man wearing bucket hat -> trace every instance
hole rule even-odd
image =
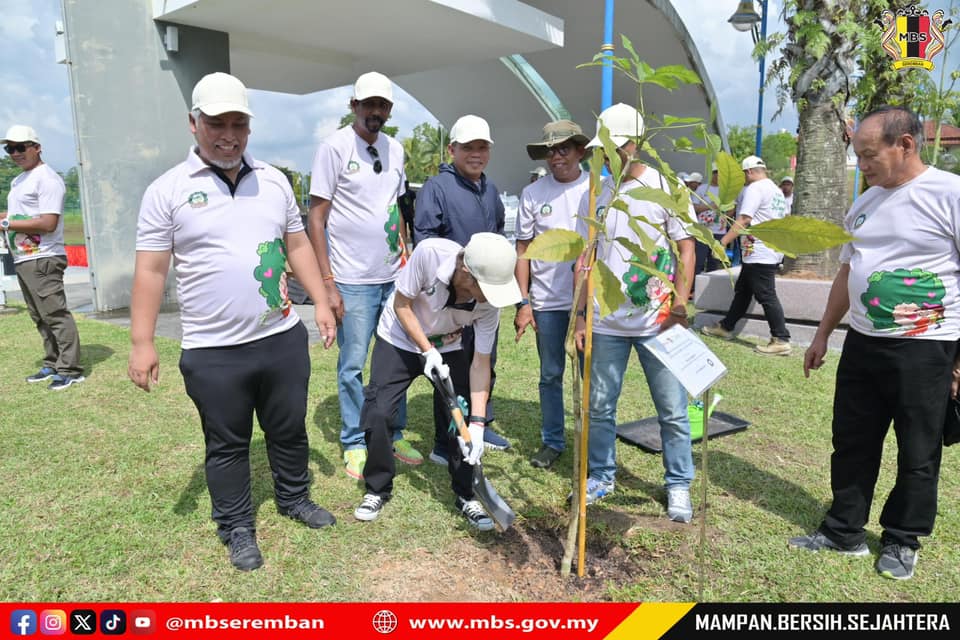
[[[395,465],[390,448],[393,415],[410,384],[420,375],[452,380],[455,393],[470,400],[469,407],[485,407],[490,385],[490,358],[499,322],[499,308],[519,303],[520,291],[514,276],[516,252],[503,235],[484,232],[473,235],[465,247],[447,239],[429,238],[417,243],[406,267],[399,274],[394,291],[380,319],[372,357],[370,381],[364,391],[365,401],[360,415],[368,452],[363,474],[366,492],[354,515],[360,521],[376,520],[392,494]],[[484,415],[470,415],[468,419],[472,447],[445,427],[449,471],[457,510],[478,530],[493,530],[494,524],[474,495],[472,484],[473,466],[478,463],[484,449]],[[472,327],[475,332],[475,349],[469,358],[460,340],[463,327]]]
[[[3,141],[5,151],[22,172],[13,179],[7,199],[7,213],[0,213],[0,233],[4,234],[15,265],[18,282],[31,318],[42,338],[44,349],[43,364],[39,371],[26,377],[27,382],[35,383],[50,380],[47,389],[60,391],[84,380],[80,357],[80,342],[75,320],[68,309],[63,282],[67,261],[64,245],[62,215],[65,185],[58,173],[42,161],[40,138],[31,126],[15,125],[8,129]]]
[[[355,118],[353,123],[327,136],[317,147],[311,174],[310,237],[323,275],[329,301],[338,320],[337,341],[339,348],[337,375],[341,424],[340,439],[344,454],[345,473],[359,480],[367,453],[359,423],[363,385],[362,374],[374,332],[401,266],[405,231],[397,199],[406,191],[403,146],[382,131],[393,106],[392,82],[378,72],[367,72],[356,80],[350,106]],[[420,464],[424,458],[401,435],[406,422],[406,401],[398,411],[394,445],[396,457],[409,464]]]
[[[676,324],[687,326],[686,303],[692,283],[695,251],[694,240],[687,232],[683,222],[655,203],[630,197],[628,193],[639,185],[669,191],[670,187],[661,173],[638,160],[639,141],[644,131],[643,117],[631,106],[621,103],[612,106],[600,114],[597,131],[601,123],[607,127],[627,174],[617,194],[613,178],[605,178],[596,203],[596,212],[602,212],[616,196],[627,205],[630,214],[610,206],[601,222],[607,231],[599,236],[597,256],[618,278],[626,301],[611,314],[601,317],[599,304],[584,297],[579,301],[575,332],[578,348],[583,349],[585,342],[585,314],[594,313],[589,409],[590,423],[588,459],[587,502],[592,503],[612,493],[615,489],[616,459],[616,410],[631,349],[635,351],[642,367],[657,411],[663,450],[664,481],[668,517],[672,520],[687,523],[694,517],[689,490],[694,474],[686,391],[679,380],[643,345],[660,332]],[[676,290],[675,296],[663,281],[630,264],[639,260],[648,261],[670,277]],[[635,256],[625,255],[620,244],[613,239],[619,237],[628,239],[638,246],[656,246],[653,255]],[[589,216],[587,193],[580,204],[581,217]],[[588,234],[588,225],[581,219],[577,229],[585,238]],[[647,238],[641,240],[634,228],[638,222]],[[601,147],[600,137],[595,137],[587,146]],[[671,241],[676,245],[679,256],[671,253]]]
[[[204,76],[194,87],[189,123],[196,142],[185,160],[154,181],[144,194],[138,221],[135,268],[131,304],[131,350],[127,372],[134,384],[148,392],[159,380],[159,362],[154,343],[155,325],[172,256],[177,282],[183,332],[180,366],[186,390],[199,411],[205,442],[205,474],[218,535],[229,548],[231,562],[238,570],[251,571],[264,564],[255,536],[255,511],[251,493],[249,450],[255,413],[264,433],[278,512],[315,529],[334,524],[334,517],[309,499],[308,447],[305,419],[310,369],[307,332],[287,296],[285,266],[288,262],[315,303],[315,320],[326,348],[333,343],[336,328],[314,254],[307,238],[290,184],[282,173],[246,153],[251,118],[246,89],[239,79],[221,72]]]
[[[761,240],[746,233],[742,238],[742,266],[735,286],[734,297],[726,315],[717,325],[708,325],[701,328],[703,334],[728,340],[732,338],[736,324],[745,316],[753,297],[763,307],[772,337],[767,345],[756,345],[755,352],[765,355],[789,355],[791,351],[790,334],[786,326],[783,309],[777,295],[775,277],[784,255],[766,246]],[[774,182],[768,178],[764,161],[756,156],[748,156],[742,162],[746,185],[738,197],[736,208],[736,221],[720,241],[725,247],[731,243],[752,224],[783,218],[788,212],[783,194]]]
[[[527,144],[527,153],[532,160],[548,160],[550,174],[525,188],[521,193],[518,221],[516,249],[518,255],[516,273],[522,296],[514,321],[518,342],[528,326],[535,330],[537,350],[540,361],[539,393],[541,410],[541,430],[542,446],[530,461],[535,468],[549,468],[565,450],[563,381],[566,359],[564,346],[572,301],[573,285],[572,261],[561,263],[524,259],[524,253],[535,237],[551,229],[576,230],[578,208],[583,195],[589,187],[589,174],[581,170],[580,164],[586,152],[585,146],[589,138],[583,134],[580,126],[570,120],[558,120],[544,125],[541,141]]]
[[[505,211],[496,185],[489,181],[484,170],[490,158],[493,141],[488,122],[477,115],[464,115],[458,119],[450,130],[450,142],[447,149],[452,162],[440,164],[438,175],[427,180],[417,195],[415,218],[415,242],[434,237],[450,239],[464,247],[475,233],[486,232],[504,234]],[[486,409],[476,408],[476,414],[485,414],[487,427],[484,431],[487,449],[500,450],[509,448],[510,443],[495,431],[494,407],[491,399],[496,380],[495,370],[497,353],[495,341],[491,357],[491,387]],[[449,421],[446,415],[446,406],[439,392],[434,391],[435,444],[429,460],[439,464],[447,464],[446,432]],[[469,360],[473,352],[474,336],[472,328],[466,327],[463,333],[463,346]]]
[[[792,208],[794,188],[794,180],[792,176],[788,175],[782,178],[779,185],[785,200],[788,214],[792,212]]]

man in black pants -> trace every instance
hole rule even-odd
[[[307,333],[287,296],[285,265],[289,263],[314,302],[315,319],[326,348],[336,336],[336,324],[328,304],[322,278],[290,185],[282,173],[246,154],[250,117],[245,86],[235,77],[220,72],[203,77],[194,88],[190,127],[197,141],[185,160],[152,183],[144,194],[138,221],[136,260],[131,305],[131,350],[127,372],[134,383],[146,391],[159,380],[159,362],[154,343],[155,327],[170,261],[174,257],[183,332],[180,366],[187,392],[199,411],[205,442],[205,473],[218,535],[230,549],[230,560],[237,569],[247,571],[259,568],[264,562],[256,542],[250,483],[249,449],[255,412],[264,432],[278,512],[315,529],[334,524],[334,517],[309,499],[308,448],[305,421],[310,368]]]
[[[919,155],[924,130],[916,115],[901,107],[883,107],[863,118],[853,140],[861,171],[871,187],[852,205],[843,225],[855,238],[842,248],[841,267],[833,283],[820,325],[804,359],[804,374],[823,365],[829,336],[849,310],[850,326],[837,369],[832,429],[831,484],[833,501],[817,531],[789,539],[788,546],[813,551],[827,550],[855,556],[869,556],[865,533],[882,458],[884,441],[892,420],[897,443],[897,477],[878,520],[883,530],[875,570],[884,577],[902,580],[912,578],[920,549],[919,537],[931,535],[935,521],[945,413],[949,394],[956,394],[960,366],[955,357],[960,330],[957,241],[960,236],[960,177],[925,165]]]
[[[470,401],[469,407],[486,407],[490,386],[490,360],[499,321],[499,308],[516,304],[522,298],[514,274],[516,254],[510,242],[498,234],[484,232],[473,234],[465,248],[448,239],[429,238],[419,242],[398,277],[395,288],[381,316],[372,357],[370,381],[364,391],[365,400],[360,419],[367,446],[367,458],[363,473],[366,493],[354,514],[359,521],[375,520],[392,494],[395,466],[391,444],[396,411],[410,384],[421,374],[451,379],[456,394]],[[444,433],[455,506],[472,527],[489,531],[495,526],[473,494],[472,483],[473,467],[483,454],[485,421],[483,414],[468,417],[471,447],[454,431]],[[475,349],[469,362],[461,341],[462,330],[468,326],[475,331]]]
[[[784,313],[776,292],[775,279],[783,255],[766,246],[761,240],[746,233],[742,239],[742,266],[735,287],[734,297],[725,318],[715,325],[704,326],[701,330],[704,334],[731,340],[737,322],[745,315],[753,297],[762,305],[771,333],[769,344],[756,346],[754,351],[766,355],[789,355],[791,350],[789,333],[786,327]],[[755,224],[784,217],[787,213],[786,203],[779,187],[767,177],[766,167],[762,159],[756,156],[749,156],[742,161],[746,186],[741,192],[736,207],[736,221],[720,241],[725,247],[735,241],[742,231]]]

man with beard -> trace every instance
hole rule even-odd
[[[5,151],[22,172],[13,179],[7,201],[8,212],[0,214],[0,232],[6,235],[20,287],[30,315],[43,340],[45,354],[42,366],[39,371],[26,377],[27,382],[35,383],[50,380],[49,390],[62,390],[83,381],[78,331],[73,317],[68,309],[63,283],[63,275],[67,262],[64,246],[62,214],[65,186],[60,175],[42,161],[40,140],[31,126],[15,125],[8,130],[3,141]]]
[[[185,160],[154,181],[144,193],[138,222],[135,269],[131,303],[131,344],[128,373],[134,384],[148,392],[159,380],[159,361],[153,338],[171,257],[175,267],[183,333],[180,366],[187,392],[199,411],[205,442],[205,474],[218,535],[229,548],[232,565],[248,572],[264,564],[255,538],[254,507],[251,495],[249,449],[255,412],[264,433],[278,512],[315,529],[334,524],[334,517],[309,499],[308,444],[305,422],[310,366],[307,331],[287,296],[285,266],[288,262],[315,303],[315,320],[326,348],[333,343],[335,323],[292,189],[284,174],[246,154],[250,117],[246,89],[239,79],[221,72],[202,77],[194,88],[189,124],[196,141]]]
[[[327,297],[337,320],[337,342],[340,350],[337,367],[341,425],[340,434],[346,474],[361,480],[367,452],[359,421],[363,398],[362,373],[372,338],[385,304],[393,290],[405,248],[404,226],[397,199],[406,191],[403,146],[381,131],[389,116],[393,105],[392,83],[385,75],[370,71],[357,79],[349,106],[355,117],[353,123],[331,134],[320,143],[314,159],[311,177],[311,203],[308,222],[311,239],[327,290]],[[394,432],[394,456],[409,464],[420,464],[424,458],[401,435],[406,422],[406,400],[399,405]]]

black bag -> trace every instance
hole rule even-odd
[[[943,440],[944,446],[949,446],[960,442],[960,401],[956,398],[949,398],[947,410],[944,423]]]

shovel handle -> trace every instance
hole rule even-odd
[[[439,378],[436,373],[432,373],[431,379],[435,387],[439,392],[445,403],[457,428],[460,437],[467,443],[471,442],[470,434],[463,415],[448,379],[445,381]]]

